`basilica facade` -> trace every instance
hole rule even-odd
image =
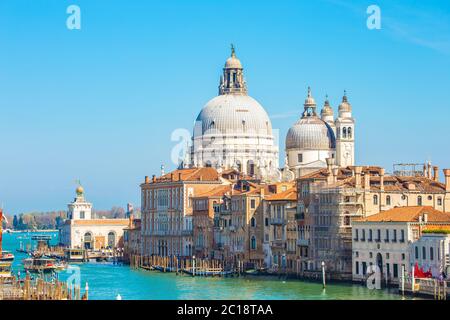
[[[219,95],[209,101],[200,112],[196,120],[188,159],[184,161],[184,167],[212,167],[220,171],[233,169],[245,175],[264,181],[291,181],[305,174],[327,167],[327,163],[335,167],[344,167],[354,165],[354,128],[355,122],[352,116],[352,108],[345,93],[338,108],[338,116],[334,118],[333,110],[327,97],[319,116],[316,103],[309,88],[300,119],[289,130],[285,139],[286,154],[284,168],[279,169],[279,148],[273,134],[271,120],[262,105],[248,94],[247,87],[241,62],[237,57],[233,46],[231,56],[227,59],[220,78]]]

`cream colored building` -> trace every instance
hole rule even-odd
[[[205,193],[220,186],[230,184],[230,182],[222,177],[215,168],[205,167],[201,168],[190,168],[178,169],[159,177],[153,176],[151,181],[147,176],[141,186],[141,224],[142,246],[142,255],[148,256],[152,255],[165,256],[192,256],[194,247],[193,238],[193,203],[192,198],[200,194]]]
[[[86,201],[84,195],[84,190],[80,185],[76,190],[76,197],[73,202],[68,204],[68,209],[67,218],[59,228],[60,244],[65,247],[72,248],[82,248],[90,250],[99,250],[108,248],[115,249],[113,248],[123,247],[123,234],[124,230],[128,225],[128,219],[92,219],[92,204]]]
[[[435,266],[434,262],[438,260],[439,252],[435,241],[428,241],[426,237],[422,236],[422,232],[428,228],[448,227],[450,220],[450,213],[445,213],[428,206],[415,206],[411,207],[397,207],[353,222],[352,277],[355,281],[367,279],[367,270],[369,266],[376,266],[380,272],[382,283],[389,282],[397,283],[403,268],[407,274],[411,272],[415,262],[414,249],[417,248],[419,266],[425,266],[427,271],[429,266]],[[430,262],[430,247],[432,252]],[[423,248],[425,255],[421,254]]]

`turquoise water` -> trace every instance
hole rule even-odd
[[[89,285],[89,299],[115,299],[118,294],[124,299],[237,299],[242,300],[265,299],[375,299],[403,299],[395,290],[370,290],[361,285],[341,284],[329,284],[324,292],[320,283],[307,282],[296,280],[281,281],[275,278],[207,278],[184,276],[178,276],[174,274],[135,270],[123,265],[114,265],[110,263],[86,263],[72,265],[71,271],[78,266],[82,289],[87,281]],[[26,255],[15,251],[20,247],[20,240],[25,244],[30,242],[30,234],[23,233],[3,234],[3,248],[13,252],[17,256],[12,266],[15,273],[19,270],[23,273],[21,261]],[[60,279],[66,279],[73,273],[62,270],[59,274]],[[57,233],[52,233],[52,243],[57,243]]]

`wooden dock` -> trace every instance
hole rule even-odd
[[[218,276],[219,277],[238,275],[239,271],[232,268],[225,268],[223,261],[211,259],[195,259],[187,257],[179,258],[175,256],[166,257],[156,256],[146,256],[134,255],[130,257],[130,266],[137,269],[152,270],[163,272],[174,272],[177,274],[186,274],[192,276],[214,277]]]
[[[34,280],[31,279],[29,275],[25,279],[19,280],[15,276],[0,278],[0,300],[87,300],[88,292],[86,292],[82,297],[80,288],[76,286],[72,287],[68,287],[66,283],[58,281],[49,282],[39,278]]]

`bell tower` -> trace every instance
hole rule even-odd
[[[347,96],[344,90],[344,95],[341,103],[339,106],[339,113],[335,123],[336,125],[336,164],[340,167],[353,166],[355,162],[354,155],[354,141],[355,135],[354,128],[355,122],[352,116],[352,109],[351,105],[348,101]]]
[[[243,74],[243,68],[240,60],[236,57],[234,45],[231,45],[231,56],[227,59],[223,70],[223,74],[220,79],[219,91],[219,95],[230,94],[236,94],[247,95],[247,88],[245,80]]]

